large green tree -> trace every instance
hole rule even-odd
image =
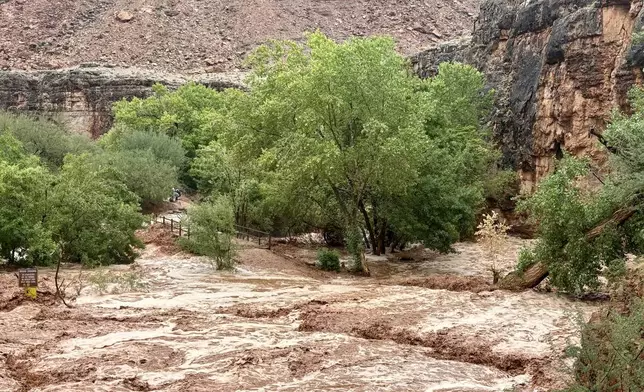
[[[480,175],[489,165],[492,154],[480,128],[490,102],[490,93],[485,93],[482,75],[470,67],[454,64],[443,65],[437,78],[423,82],[411,72],[406,59],[396,53],[393,41],[387,38],[352,39],[339,44],[317,33],[309,35],[306,45],[289,42],[276,42],[258,49],[249,60],[253,72],[249,80],[251,90],[246,101],[238,106],[246,115],[224,135],[225,140],[244,155],[256,155],[266,172],[266,179],[274,194],[282,192],[281,199],[308,206],[316,206],[326,216],[342,219],[341,224],[348,232],[365,231],[363,236],[376,253],[383,251],[384,238],[390,230],[409,240],[425,240],[430,247],[445,250],[458,238],[462,228],[472,223],[476,207],[482,200]]]
[[[172,137],[180,137],[189,156],[193,158],[197,149],[215,139],[222,130],[228,127],[230,118],[227,114],[228,95],[234,95],[234,92],[219,93],[217,91],[195,83],[187,83],[171,93],[164,85],[158,84],[154,86],[154,95],[146,99],[135,98],[129,101],[123,100],[114,105],[115,122],[117,126],[124,126],[134,131],[160,132]]]
[[[54,245],[51,239],[51,234],[45,224],[45,220],[47,212],[47,192],[53,178],[44,168],[39,165],[39,161],[36,157],[25,154],[22,149],[22,145],[10,134],[0,134],[0,206],[0,257],[7,259],[11,263],[43,264],[49,261],[54,250]]]
[[[53,234],[53,239],[58,246],[62,260],[66,262],[80,262],[91,265],[132,262],[135,255],[135,248],[142,245],[134,234],[145,220],[139,212],[137,196],[129,190],[123,182],[119,181],[111,168],[94,166],[89,155],[74,156],[69,154],[65,159],[61,172],[49,196],[49,212],[47,218],[47,224]]]

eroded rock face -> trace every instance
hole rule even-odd
[[[152,95],[152,86],[157,82],[174,89],[190,81],[194,81],[216,89],[233,88],[242,88],[240,75],[230,74],[204,74],[194,77],[131,69],[91,68],[74,68],[70,69],[39,71],[0,71],[0,110],[40,113],[55,113],[73,130],[79,132],[87,132],[96,137],[108,130],[112,123],[112,115],[111,108],[113,103],[124,98],[129,99],[135,97],[143,98]]]
[[[532,1],[488,0],[483,4],[472,37],[466,40],[442,45],[419,54],[412,59],[416,71],[422,76],[429,76],[435,73],[440,62],[452,60],[472,64],[487,75],[490,86],[497,90],[497,105],[492,120],[495,135],[504,153],[504,163],[517,169],[521,173],[524,191],[530,191],[536,182],[552,170],[555,157],[565,151],[578,155],[590,157],[600,166],[606,159],[591,131],[602,132],[613,108],[627,108],[627,91],[641,80],[644,63],[644,40],[637,38],[644,26],[644,13],[641,0],[540,0]]]

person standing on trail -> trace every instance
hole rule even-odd
[[[173,187],[172,190],[172,195],[170,199],[171,202],[174,202],[178,201],[181,195],[180,191],[176,188]]]

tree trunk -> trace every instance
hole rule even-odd
[[[375,205],[373,205],[373,235],[371,238],[372,255],[379,256],[380,254],[378,246],[379,231],[379,222],[377,216],[377,212],[375,208]]]
[[[498,286],[501,289],[512,291],[521,291],[535,287],[547,277],[549,273],[548,268],[545,263],[539,262],[532,265],[522,272],[514,271],[505,276],[500,282]]]
[[[369,247],[370,242],[369,241],[366,233],[363,227],[360,228],[363,238],[363,242],[364,240],[365,247]]]
[[[369,241],[368,243],[371,247],[374,254],[376,254],[376,239],[373,226],[372,227],[371,221],[367,212],[363,201],[360,201],[358,205],[361,212],[362,213],[369,236]]]
[[[536,287],[540,283],[547,277],[549,273],[548,268],[544,262],[538,262],[528,267],[524,272],[515,271],[508,274],[500,281],[498,287],[505,290],[516,291],[520,291]],[[601,235],[605,228],[610,225],[621,225],[634,215],[637,210],[633,207],[627,207],[618,210],[609,218],[603,221],[587,232],[586,239],[590,241]]]
[[[395,250],[397,246],[399,240],[398,239],[394,234],[392,237],[392,239],[390,245],[390,253],[394,253]]]
[[[609,218],[599,224],[589,231],[587,232],[586,237],[589,241],[599,236],[607,226],[613,224],[619,226],[625,222],[634,215],[637,210],[633,207],[629,207],[627,208],[623,208],[617,211]]]
[[[381,223],[380,231],[378,237],[378,254],[383,256],[386,252],[385,246],[385,242],[387,230],[387,225],[386,220],[383,219]]]

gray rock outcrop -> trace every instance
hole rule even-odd
[[[232,88],[243,88],[240,74],[201,74],[196,76],[162,73],[132,69],[122,69],[95,67],[56,70],[34,71],[0,71],[0,109],[4,110],[44,114],[56,114],[73,130],[79,132],[87,132],[96,137],[108,130],[112,123],[112,104],[117,101],[135,97],[144,98],[152,95],[152,86],[157,83],[173,88],[192,81],[217,89]]]

